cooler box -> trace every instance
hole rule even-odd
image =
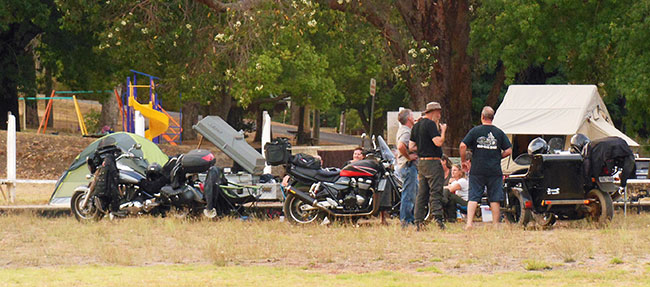
[[[490,208],[490,206],[486,205],[482,205],[480,206],[481,210],[481,215],[483,223],[484,222],[492,222],[493,218],[492,219],[492,214]]]

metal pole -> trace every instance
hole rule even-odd
[[[370,129],[369,134],[371,138],[374,134],[373,132],[374,114],[374,109],[375,97],[373,94],[371,101],[371,109],[369,117],[370,123]]]
[[[10,112],[8,112],[7,131],[7,175],[8,185],[9,199],[11,203],[15,203],[16,173],[16,120],[14,115]]]
[[[623,193],[625,196],[623,203],[623,216],[627,216],[627,184],[624,189]]]

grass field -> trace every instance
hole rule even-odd
[[[490,225],[479,226],[472,232],[463,232],[461,224],[451,224],[444,233],[434,229],[423,232],[401,228],[395,219],[390,226],[381,226],[374,220],[358,227],[335,224],[331,226],[293,226],[284,222],[254,219],[245,221],[229,218],[216,221],[145,217],[83,224],[70,217],[47,218],[28,214],[0,215],[0,285],[31,285],[45,278],[57,278],[46,285],[76,285],[80,282],[112,282],[117,277],[125,283],[112,285],[136,285],[149,282],[155,285],[206,285],[210,282],[222,282],[226,285],[257,285],[261,282],[301,282],[319,285],[379,285],[398,285],[409,282],[415,285],[428,285],[432,282],[447,282],[452,285],[465,285],[471,282],[488,284],[495,280],[509,284],[556,284],[648,285],[650,262],[650,215],[629,215],[626,219],[619,213],[610,226],[600,229],[584,221],[563,222],[551,230],[524,230],[517,226],[505,224],[495,228]]]
[[[516,286],[520,285],[537,286],[543,285],[562,286],[650,286],[650,267],[646,267],[644,271],[613,270],[597,272],[587,270],[535,272],[512,272],[484,275],[449,275],[441,274],[398,272],[385,270],[361,273],[340,272],[336,273],[281,267],[256,266],[250,267],[220,267],[212,265],[160,265],[143,267],[105,266],[88,266],[6,269],[0,270],[0,284],[8,286],[98,286],[106,285],[117,286],[293,286],[300,285],[323,286]]]

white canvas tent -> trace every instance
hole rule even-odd
[[[564,150],[569,149],[571,136],[577,133],[583,133],[591,139],[596,139],[609,136],[617,136],[622,138],[634,149],[640,145],[617,129],[613,124],[607,109],[599,94],[596,85],[511,85],[495,115],[493,124],[502,129],[513,143],[513,156],[502,160],[502,167],[505,173],[511,172],[519,168],[511,160],[524,150],[529,140],[537,136],[550,137],[559,137],[564,139]]]

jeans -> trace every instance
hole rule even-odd
[[[416,223],[420,223],[424,221],[427,211],[427,207],[431,210],[431,214],[438,220],[443,220],[443,194],[444,172],[440,160],[420,160],[418,164],[418,173],[419,189],[416,197],[415,220]]]
[[[401,179],[403,183],[402,188],[400,210],[400,221],[404,224],[412,224],[415,218],[414,217],[415,199],[417,192],[418,186],[418,182],[417,175],[418,173],[416,165],[414,162],[408,162],[400,169],[399,169],[397,174]]]

